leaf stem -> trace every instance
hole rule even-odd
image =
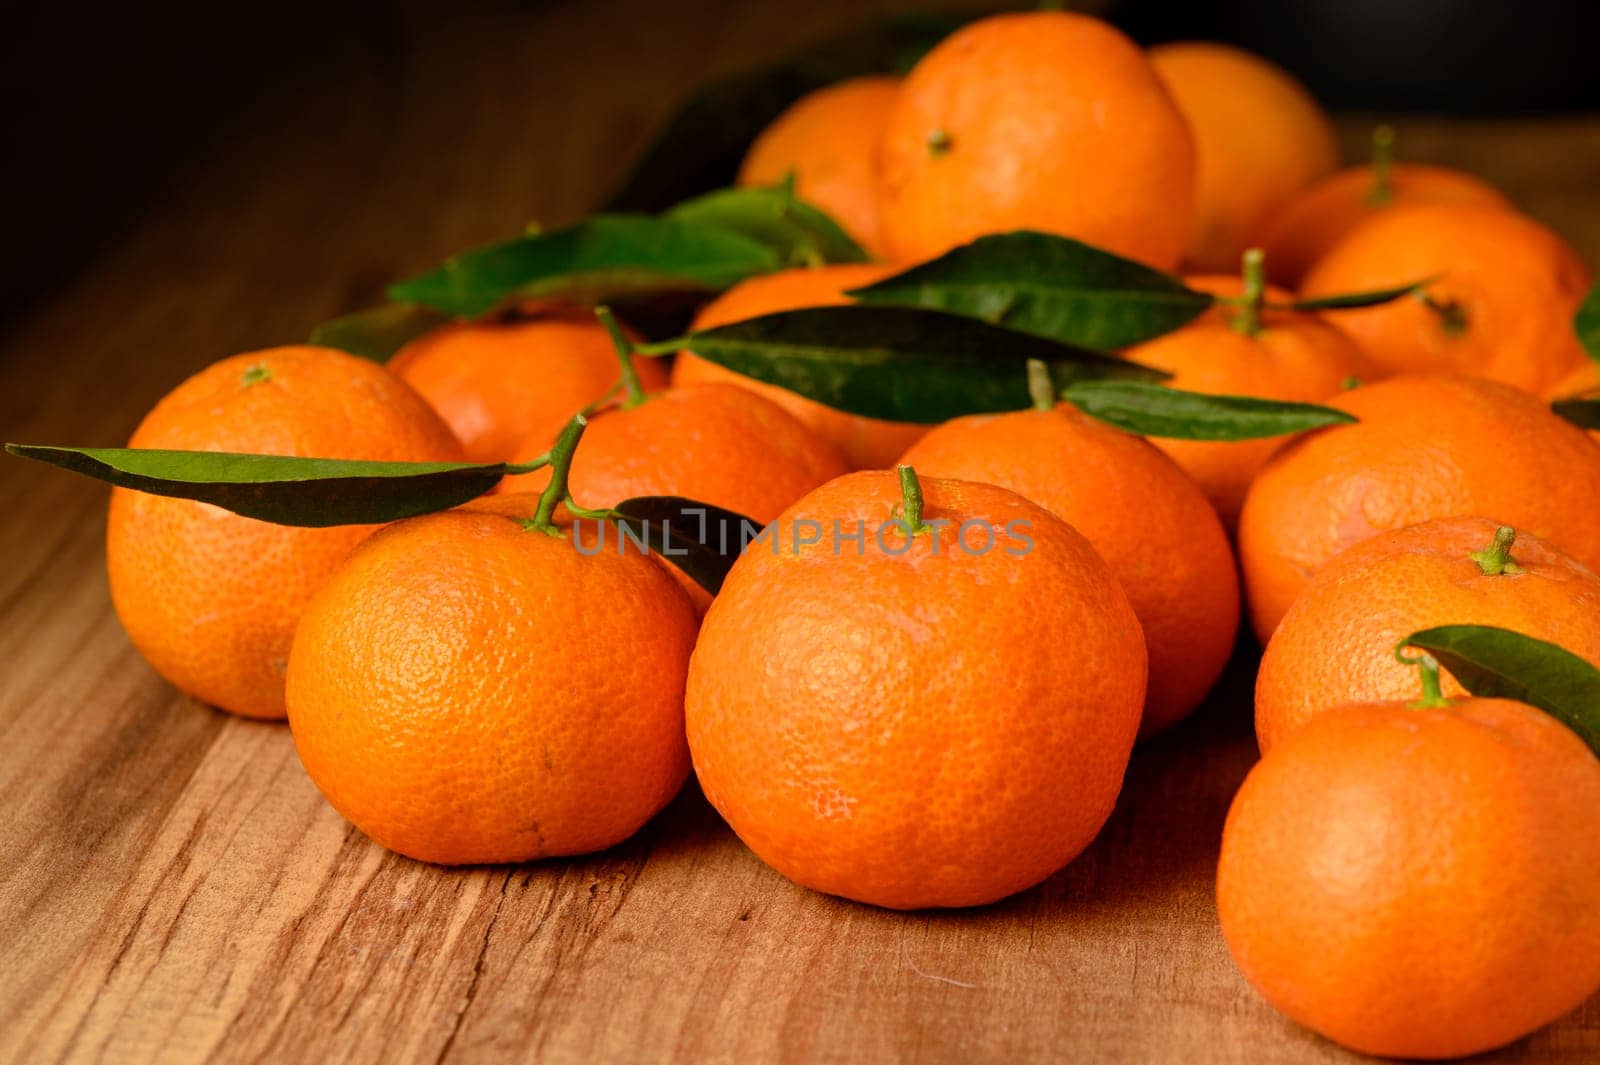
[[[520,463],[507,463],[505,467],[505,476],[518,476],[534,472],[551,464],[551,453],[548,451],[528,461]]]
[[[613,508],[602,508],[594,509],[581,507],[574,502],[569,494],[563,501],[568,513],[575,518],[594,520],[611,520],[617,517],[617,511]]]
[[[1058,394],[1049,367],[1043,360],[1030,359],[1026,362],[1028,386],[1034,409],[1040,411],[1053,411],[1056,405]]]
[[[1371,146],[1371,164],[1373,175],[1373,183],[1367,194],[1366,200],[1369,205],[1378,206],[1391,202],[1394,197],[1392,173],[1396,134],[1394,128],[1387,124],[1381,124],[1373,130]]]
[[[1242,262],[1243,294],[1238,304],[1238,309],[1231,322],[1232,328],[1238,332],[1251,337],[1258,335],[1261,329],[1261,319],[1265,293],[1264,252],[1259,248],[1250,248],[1243,253]]]
[[[920,482],[912,465],[901,464],[897,468],[902,495],[902,520],[908,536],[914,536],[929,529],[929,525],[923,521],[924,496]]]
[[[602,305],[595,308],[595,314],[608,333],[617,353],[621,370],[621,382],[624,390],[623,409],[630,409],[637,406],[647,398],[632,360],[635,347],[623,331],[608,307]]]
[[[581,414],[577,414],[567,423],[548,453],[552,477],[540,496],[536,510],[530,526],[552,535],[561,535],[552,522],[556,507],[567,499],[570,468],[578,444],[587,425],[587,419]]]
[[[1469,557],[1477,563],[1484,576],[1494,576],[1521,573],[1522,569],[1511,556],[1511,549],[1515,541],[1516,533],[1514,527],[1502,525],[1496,529],[1492,543],[1485,549],[1468,553]]]
[[[1430,654],[1421,650],[1415,655],[1406,655],[1405,650],[1410,645],[1408,640],[1403,640],[1395,647],[1394,656],[1401,664],[1418,667],[1423,691],[1422,697],[1410,704],[1413,708],[1424,709],[1432,709],[1449,705],[1449,701],[1442,694],[1439,662]]]

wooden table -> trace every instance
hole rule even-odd
[[[902,915],[837,901],[794,887],[754,859],[692,787],[634,840],[599,857],[506,868],[439,870],[382,852],[325,805],[300,769],[285,726],[238,720],[176,695],[130,649],[108,604],[102,561],[103,486],[9,458],[0,462],[0,929],[0,1055],[13,1060],[325,1060],[761,1061],[780,1060],[1250,1062],[1354,1060],[1275,1014],[1237,976],[1218,933],[1211,884],[1220,826],[1231,795],[1251,763],[1248,654],[1193,722],[1136,752],[1119,810],[1091,851],[1039,888],[977,912]],[[152,402],[185,374],[222,355],[302,338],[313,322],[374,300],[385,280],[528,222],[572,219],[598,201],[674,99],[707,75],[789,46],[795,15],[774,5],[704,4],[659,48],[660,7],[636,2],[604,22],[578,4],[518,17],[395,34],[399,46],[343,71],[336,89],[278,96],[242,119],[95,259],[0,337],[0,430],[13,441],[119,444]],[[1600,262],[1600,119],[1400,122],[1405,154],[1466,165],[1493,179]],[[1494,1060],[1575,1062],[1600,1060],[1600,1000]],[[802,18],[819,33],[849,21],[857,4],[812,0]],[[1351,119],[1344,128],[1353,149],[1370,123]]]

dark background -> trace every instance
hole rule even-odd
[[[171,190],[195,154],[249,139],[262,114],[327,107],[363,89],[363,121],[386,122],[383,92],[404,92],[408,71],[447,31],[455,46],[479,33],[487,46],[512,23],[546,17],[573,2],[430,4],[357,0],[236,7],[192,2],[116,5],[0,2],[0,100],[4,101],[5,256],[0,259],[0,324],[62,281],[110,241],[151,197]],[[1144,42],[1200,37],[1234,41],[1274,58],[1302,77],[1330,108],[1380,112],[1535,113],[1600,106],[1593,48],[1600,37],[1600,5],[1583,0],[1222,0],[1174,4],[1167,0],[1110,0],[1091,4]],[[743,5],[692,0],[616,4],[616,31],[634,55],[674,36],[676,19],[754,4],[780,8],[797,0],[744,0]],[[886,10],[996,8],[1006,4],[860,4],[863,22]],[[796,39],[765,42],[759,63],[814,42]],[[649,76],[616,63],[594,71],[596,79]],[[574,107],[581,107],[582,87],[570,87]]]

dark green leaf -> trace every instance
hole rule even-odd
[[[903,73],[939,40],[976,16],[902,15],[860,28],[811,48],[769,68],[739,74],[706,87],[689,100],[657,136],[635,164],[625,184],[608,202],[611,210],[656,212],[702,192],[732,183],[742,159],[756,135],[792,103],[810,91],[850,77],[882,73]]]
[[[1388,303],[1418,291],[1432,279],[1425,278],[1413,282],[1382,289],[1356,293],[1336,294],[1318,297],[1300,298],[1284,302],[1269,302],[1264,305],[1269,309],[1278,310],[1309,311],[1365,308]]]
[[[1600,282],[1596,282],[1574,316],[1573,324],[1580,343],[1591,359],[1600,362]]]
[[[1502,628],[1472,625],[1451,625],[1416,632],[1405,641],[1406,645],[1429,652],[1474,696],[1513,699],[1541,709],[1567,724],[1600,755],[1600,668],[1554,644]]]
[[[489,492],[506,472],[505,464],[375,462],[217,452],[106,448],[70,448],[6,444],[8,453],[42,461],[123,487],[154,494],[206,502],[248,517],[279,524],[309,527],[382,523],[452,507]]]
[[[1087,414],[1131,433],[1164,438],[1217,441],[1232,441],[1280,436],[1358,420],[1347,413],[1328,407],[1239,396],[1195,393],[1137,381],[1086,381],[1067,386],[1062,397]]]
[[[814,266],[829,263],[865,262],[868,256],[832,218],[817,208],[795,197],[792,190],[782,187],[718,189],[682,204],[666,213],[665,218],[727,229],[741,234],[770,248],[786,266]]]
[[[1198,317],[1214,304],[1214,297],[1191,289],[1169,275],[1070,238],[1029,230],[984,237],[894,276],[849,294],[862,303],[926,307],[957,313],[1033,334],[1092,348],[1119,348],[1173,331]]]
[[[1554,412],[1570,422],[1584,429],[1600,431],[1600,398],[1590,398],[1577,397],[1554,401],[1551,405]]]
[[[387,361],[401,348],[414,339],[446,323],[448,319],[429,308],[400,304],[391,304],[332,319],[316,327],[309,338],[311,344],[337,349],[382,363]]]
[[[841,410],[870,417],[931,424],[964,414],[1022,409],[1030,405],[1025,366],[1029,358],[1046,362],[1057,385],[1109,377],[1156,379],[1166,376],[1159,371],[1091,351],[940,311],[895,307],[842,306],[813,308],[777,313],[692,334],[681,346],[736,372],[785,388]]]
[[[761,531],[762,524],[732,511],[682,497],[631,497],[612,508],[615,521],[651,550],[662,556],[713,595],[719,592],[724,579],[748,540]]]
[[[778,269],[784,263],[771,248],[735,231],[683,220],[625,215],[598,215],[564,229],[525,237],[462,253],[430,273],[390,286],[388,296],[398,302],[418,303],[450,316],[478,317],[515,300],[548,297],[594,302],[628,294],[720,290],[746,277]]]

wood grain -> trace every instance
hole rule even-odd
[[[0,805],[0,1057],[15,1061],[952,1061],[1243,1062],[1356,1060],[1276,1016],[1237,977],[1217,931],[1211,883],[1222,816],[1251,760],[1248,655],[1197,719],[1136,754],[1119,811],[1090,852],[1043,886],[995,906],[966,913],[901,915],[843,903],[793,887],[746,852],[692,787],[634,841],[593,859],[450,872],[388,855],[347,826],[311,788],[284,727],[233,719],[176,695],[129,648],[108,605],[101,556],[104,490],[88,482],[11,459],[0,463]],[[315,321],[374,300],[384,280],[537,219],[562,222],[597,202],[674,99],[706,76],[790,46],[797,21],[821,35],[859,16],[859,4],[813,0],[800,16],[768,5],[690,4],[664,47],[657,5],[623,4],[606,20],[582,4],[432,27],[385,26],[370,61],[261,103],[153,203],[127,234],[0,337],[0,429],[8,440],[114,444],[179,377],[222,355],[302,337]],[[1466,165],[1490,177],[1600,261],[1600,119],[1400,122],[1404,154]],[[1600,1057],[1600,1004],[1497,1055],[1498,1062],[1593,1061]],[[1356,151],[1367,122],[1343,124]]]

